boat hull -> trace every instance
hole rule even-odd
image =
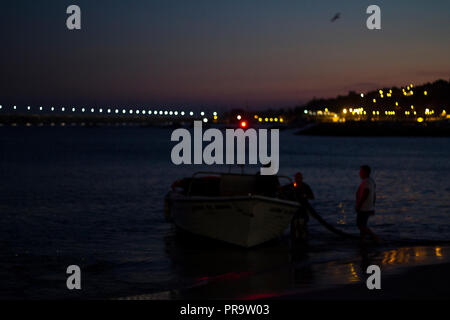
[[[278,237],[286,230],[299,206],[296,202],[288,201],[260,196],[222,197],[218,198],[208,197],[189,197],[175,194],[170,197],[170,217],[176,226],[188,232],[248,248],[260,244]]]

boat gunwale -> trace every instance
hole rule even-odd
[[[220,202],[227,201],[225,202],[236,201],[246,201],[257,200],[276,203],[283,204],[291,206],[300,207],[300,205],[298,202],[271,197],[267,197],[258,195],[238,196],[215,197],[199,196],[190,196],[174,193],[180,197],[175,197],[171,199],[172,201],[193,202],[199,202],[197,201],[206,202]]]

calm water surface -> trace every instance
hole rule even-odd
[[[266,292],[320,284],[315,269],[351,258],[358,254],[356,246],[331,234],[311,220],[311,241],[309,253],[298,263],[294,273],[289,269],[291,257],[287,236],[251,251],[179,234],[163,219],[163,198],[174,180],[200,170],[217,168],[174,166],[170,160],[170,129],[126,127],[90,128],[2,128],[0,134],[0,298],[115,297],[146,293],[166,292],[171,289],[199,287],[212,279],[226,279],[227,283],[238,283],[255,297]],[[358,171],[361,164],[371,164],[377,187],[377,213],[370,223],[390,246],[405,240],[450,240],[450,138],[399,138],[313,137],[295,136],[289,130],[280,135],[280,174],[293,176],[299,169],[316,194],[315,208],[330,222],[349,232],[355,233],[354,195],[359,182]],[[83,291],[74,293],[65,289],[65,269],[72,264],[81,265],[83,272]],[[382,262],[393,261],[389,250],[387,246],[374,253]],[[217,296],[245,296],[226,287],[215,292]],[[418,257],[417,252],[403,249],[403,257]],[[432,249],[432,253],[443,255],[442,249]],[[352,270],[349,266],[348,274],[352,279]]]

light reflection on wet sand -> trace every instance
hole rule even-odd
[[[226,245],[206,244],[199,239],[195,240],[183,238],[167,244],[168,253],[173,259],[174,272],[181,273],[180,278],[192,278],[194,283],[183,288],[166,292],[164,295],[144,295],[137,298],[162,299],[239,299],[280,298],[286,295],[309,292],[351,284],[364,286],[367,278],[366,270],[369,265],[375,264],[380,266],[383,276],[398,273],[410,267],[415,266],[444,262],[447,256],[448,247],[432,246],[390,248],[378,248],[374,247],[362,248],[355,244],[352,245],[355,253],[354,258],[343,260],[322,260],[320,252],[309,252],[293,260],[288,244],[282,241],[273,243],[251,250],[244,250]]]
[[[401,248],[389,250],[383,253],[383,258],[381,262],[382,265],[386,265],[403,264],[423,262],[432,257],[440,258],[444,258],[443,249],[442,247],[407,247],[405,248]]]

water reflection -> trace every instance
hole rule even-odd
[[[407,247],[405,248],[399,248],[386,251],[383,254],[383,258],[381,262],[382,265],[402,264],[415,262],[422,261],[427,258],[432,257],[444,257],[442,247]]]
[[[443,260],[446,256],[444,252],[449,248],[437,246],[433,246],[427,247],[424,246],[420,247],[404,247],[377,252],[376,248],[361,248],[354,260],[350,262],[340,264],[337,262],[330,262],[324,265],[320,272],[320,277],[316,273],[316,281],[315,285],[319,286],[324,283],[323,279],[326,279],[328,285],[361,282],[365,282],[369,276],[366,272],[368,266],[375,264],[380,266],[385,271],[392,270],[392,267],[408,267],[425,263],[434,263],[438,260]],[[314,270],[320,270],[316,266]],[[322,278],[321,281],[317,278]]]
[[[321,251],[312,245],[301,254],[293,254],[288,241],[282,238],[250,250],[228,245],[183,233],[178,232],[165,237],[166,251],[170,259],[172,271],[180,281],[181,288],[173,298],[202,299],[206,298],[245,299],[253,299],[259,297],[279,297],[289,293],[300,293],[339,285],[355,283],[365,283],[368,276],[366,272],[368,266],[375,264],[380,266],[385,273],[393,267],[408,266],[427,261],[427,259],[444,259],[446,248],[436,246],[428,247],[404,247],[392,249],[385,249],[377,247],[360,247],[353,243],[346,243],[347,251],[353,248],[354,256],[342,262],[334,256],[327,256],[328,252]]]
[[[278,267],[289,263],[291,259],[291,254],[288,242],[281,239],[275,240],[250,250],[231,245],[178,231],[171,235],[166,236],[165,241],[165,250],[172,263],[172,268],[183,278],[188,278],[195,281],[202,281],[223,278],[233,279],[246,276],[265,270]]]
[[[350,277],[347,279],[351,282],[356,282],[360,280],[359,276],[356,271],[354,263],[350,263],[349,265],[350,269]]]

